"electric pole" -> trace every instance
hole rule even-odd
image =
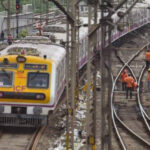
[[[49,11],[49,2],[50,1],[46,0],[45,5],[46,3],[46,26],[48,24],[48,20],[49,14],[48,15]]]
[[[97,35],[95,31],[95,29],[97,26],[97,8],[98,2],[97,0],[93,1],[89,0],[88,3],[88,55],[87,72],[87,105],[86,122],[86,129],[87,135],[86,139],[87,139],[86,145],[86,149],[89,150],[95,150],[96,148],[96,77],[97,69],[95,66],[92,75],[92,63],[91,56],[92,52],[94,54],[96,50],[97,46]],[[94,23],[92,23],[92,20],[94,20]],[[92,77],[93,75],[93,79]]]
[[[9,36],[10,32],[10,0],[8,0],[8,4],[7,13],[7,33]]]
[[[18,16],[20,8],[20,0],[16,0],[16,35],[18,40],[19,36],[19,30],[18,32],[19,28],[19,17]]]

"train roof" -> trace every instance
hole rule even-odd
[[[65,48],[64,48],[59,45],[52,44],[48,45],[44,44],[40,44],[24,43],[16,43],[18,44],[14,44],[9,46],[5,49],[1,51],[0,50],[0,54],[1,56],[10,55],[14,55],[12,54],[16,55],[17,53],[17,55],[21,54],[21,51],[24,51],[25,55],[29,55],[43,57],[45,54],[47,57],[47,59],[50,59],[56,62],[57,64],[63,57],[64,59],[64,57],[66,53]]]

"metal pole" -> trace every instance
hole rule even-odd
[[[42,16],[42,0],[40,0],[40,27],[42,24],[42,18],[41,20]]]
[[[111,78],[110,75],[110,70],[109,71],[106,69],[105,64],[107,65],[111,65],[110,64],[110,52],[112,51],[105,48],[106,28],[107,30],[106,26],[109,27],[105,24],[106,22],[104,14],[107,10],[104,6],[104,0],[101,0],[102,3],[101,4],[102,8],[101,13],[101,57],[100,61],[101,67],[101,102],[101,120],[102,124],[101,133],[101,150],[110,150],[112,149],[111,140],[111,129],[110,131],[111,125],[111,115],[110,102],[110,98],[109,100],[111,93],[110,94],[111,89],[109,88],[111,88],[110,83],[109,84]],[[110,68],[110,66],[109,66],[109,70]]]
[[[76,52],[75,37],[76,39],[75,35],[76,31],[75,33],[75,27],[73,24],[71,27],[72,37],[71,41],[72,45],[71,48],[72,46],[71,55],[71,62],[72,60],[71,65],[71,101],[72,105],[71,103],[72,107],[72,125],[71,123],[72,129],[72,133],[71,140],[72,146],[72,150],[74,150],[74,128],[75,112],[75,90],[76,82],[75,84],[76,76],[76,72],[75,70],[76,66],[75,68],[76,62],[75,64],[76,60],[76,54],[75,50]]]
[[[91,76],[91,72],[90,67],[91,69],[90,54],[91,49],[90,46],[90,38],[88,38],[88,56],[87,71],[87,88],[88,86],[87,93],[87,108],[86,112],[87,110],[86,115],[86,129],[87,135],[86,139],[87,137],[87,142],[86,149],[89,150],[91,149],[91,145],[89,143],[90,133],[89,129],[90,131],[89,123],[91,118],[90,117],[90,90]],[[91,17],[92,19],[91,12],[91,5],[88,5],[88,32],[90,32],[89,29],[90,31],[91,21]]]
[[[16,35],[18,40],[19,36],[19,30],[18,32],[19,28],[18,30],[19,26],[19,22],[18,13],[19,13],[17,9],[16,12]]]
[[[96,125],[97,121],[96,119],[97,115],[96,117],[97,109],[97,98],[96,93],[97,95],[96,90],[96,86],[97,80],[96,82],[97,76],[97,70],[98,68],[97,63],[98,59],[97,61],[97,55],[96,57],[97,53],[97,34],[95,34],[94,39],[95,43],[94,44],[94,50],[95,54],[94,54],[96,58],[95,57],[94,64],[93,79],[93,105],[94,109],[93,116],[93,126],[94,132],[93,130],[94,134],[93,132],[94,138],[94,143],[92,147],[92,150],[95,150],[96,148]],[[95,4],[94,7],[94,25],[97,25],[97,16],[98,18],[97,13],[97,4]]]
[[[10,32],[10,0],[8,0],[8,4],[7,13],[7,33],[9,36]]]
[[[69,124],[69,116],[72,114],[68,113],[71,111],[69,111],[70,107],[69,100],[69,82],[70,74],[69,76],[70,68],[70,63],[69,59],[70,55],[69,46],[69,23],[67,20],[67,35],[66,42],[67,40],[66,47],[66,97],[67,109],[66,124],[66,150],[69,150],[69,144],[70,140],[69,127],[70,127]],[[69,9],[69,0],[67,0],[67,12]]]
[[[97,69],[95,66],[93,73],[93,87],[92,85],[91,74],[92,76],[91,71],[92,67],[91,58],[92,50],[94,54],[97,47],[97,36],[96,32],[92,34],[90,34],[92,32],[89,30],[93,30],[97,24],[97,2],[93,3],[89,3],[88,6],[88,30],[89,34],[88,38],[88,55],[87,72],[87,83],[88,87],[87,94],[87,107],[86,122],[87,140],[87,145],[86,149],[89,150],[95,150],[96,148],[96,141],[95,143],[96,135],[96,77]],[[91,20],[93,19],[94,17],[94,23],[92,24]],[[92,94],[93,97],[91,98],[90,94]],[[90,90],[93,89],[93,91]]]
[[[79,72],[78,68],[79,56],[79,37],[80,39],[79,34],[79,28],[80,30],[79,22],[79,18],[80,20],[79,15],[80,15],[79,12],[79,5],[76,5],[76,12],[77,10],[76,16],[77,22],[78,20],[76,27],[77,25],[76,32],[76,40],[77,38],[76,43],[76,47],[77,51],[76,58],[76,71],[77,69],[76,78],[76,93],[75,98],[76,96],[76,105],[78,103],[79,97]]]
[[[45,4],[46,4],[46,26],[48,23],[48,19],[49,7],[49,1],[47,0]]]
[[[74,1],[72,1],[72,13],[75,20],[75,22],[71,24],[71,46],[72,44],[71,49],[72,47],[71,52],[71,99],[72,115],[71,130],[72,134],[71,139],[72,150],[74,150],[74,130],[75,114],[75,98],[76,82],[76,58],[77,50],[76,45],[77,47],[76,42],[76,3],[75,5]]]
[[[32,4],[33,12],[35,12],[35,4],[34,0],[32,0]]]
[[[111,102],[110,104],[111,94],[112,85],[111,74],[111,61],[112,63],[111,54],[111,27],[109,24],[108,29],[108,40],[109,44],[108,51],[108,55],[107,53],[108,57],[107,63],[108,65],[108,71],[107,69],[108,73],[108,109],[109,107],[108,116],[109,116],[108,119],[108,126],[109,132],[108,130],[109,135],[109,139],[107,140],[109,140],[108,149],[111,150],[112,148],[112,126],[111,111],[112,113],[111,108]]]

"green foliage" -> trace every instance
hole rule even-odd
[[[26,30],[21,30],[19,33],[19,37],[22,38],[26,37],[28,35],[28,31]]]

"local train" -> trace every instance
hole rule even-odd
[[[24,41],[20,41],[9,46],[5,49],[0,52],[0,125],[9,126],[40,126],[46,124],[48,120],[47,115],[48,117],[49,112],[54,110],[65,88],[65,63],[66,53],[65,48],[61,45],[56,44],[50,42],[48,38],[44,37],[27,37]],[[150,22],[150,13],[149,4],[140,4],[138,3],[132,11],[132,13],[123,19],[121,23],[125,24],[124,29],[121,33],[116,29],[113,30],[111,38],[112,42],[124,35]],[[80,69],[87,63],[88,55],[87,57],[88,41],[88,27],[81,27],[80,30],[79,57],[78,68]],[[99,29],[97,32],[97,49],[100,49],[101,45],[101,38],[100,34],[101,30]],[[117,13],[113,15],[114,21],[118,20]],[[87,21],[87,17],[83,19]],[[106,44],[108,44],[107,41],[106,37]]]
[[[7,48],[0,52],[0,113],[0,125],[30,126],[43,125],[47,123],[47,116],[50,110],[54,110],[58,101],[64,90],[65,86],[65,58],[66,52],[64,47],[60,45],[54,44],[50,44],[48,39],[45,37],[38,37],[38,39],[29,36],[25,41],[20,41],[20,42],[7,47]],[[34,41],[31,42],[31,37]]]

